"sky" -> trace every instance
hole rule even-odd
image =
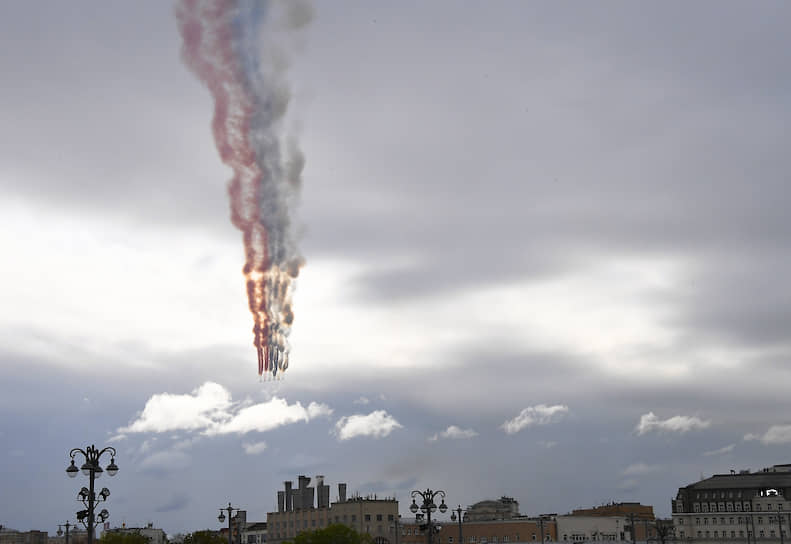
[[[791,224],[787,128],[791,123],[791,5],[783,1],[626,2],[316,1],[311,22],[282,44],[291,94],[286,122],[307,158],[294,222],[305,265],[296,283],[290,367],[281,381],[259,381],[242,273],[241,233],[230,223],[226,185],[232,173],[219,159],[210,130],[213,102],[208,91],[183,64],[173,4],[151,1],[5,2],[0,5],[0,246],[3,252],[0,289],[0,525],[53,532],[77,511],[76,493],[88,480],[65,476],[70,448],[115,446],[119,475],[99,480],[109,491],[110,525],[153,523],[171,533],[218,527],[217,509],[231,502],[262,522],[284,480],[324,474],[328,483],[347,482],[351,493],[395,495],[406,516],[411,489],[443,489],[451,506],[513,495],[524,514],[559,513],[612,501],[640,501],[666,516],[678,488],[713,474],[789,462],[790,436]]]

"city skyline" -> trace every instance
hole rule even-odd
[[[0,304],[0,517],[4,526],[53,531],[76,512],[80,480],[65,476],[71,448],[114,446],[120,473],[106,484],[111,525],[153,523],[171,533],[218,527],[216,510],[231,501],[255,519],[277,508],[275,490],[296,474],[324,474],[355,492],[397,496],[403,514],[411,489],[444,488],[449,506],[511,495],[525,513],[564,512],[612,501],[652,504],[658,517],[668,517],[677,489],[707,476],[791,462],[789,405],[791,298],[782,278],[791,275],[787,126],[791,125],[789,61],[791,6],[784,2],[611,3],[501,2],[496,7],[452,2],[314,2],[305,26],[283,52],[291,94],[286,123],[303,150],[306,162],[293,226],[305,264],[296,280],[289,369],[281,380],[260,381],[244,279],[241,234],[231,223],[226,185],[232,173],[220,160],[211,133],[213,97],[184,65],[174,4],[154,0],[132,3],[87,1],[78,4],[6,2],[0,8],[0,63],[5,88],[0,95],[0,245],[4,251]]]

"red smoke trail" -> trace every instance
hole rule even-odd
[[[245,255],[244,273],[249,307],[254,319],[254,344],[258,352],[258,375],[270,369],[268,319],[266,310],[267,292],[267,271],[270,265],[267,247],[267,232],[260,220],[259,206],[261,181],[264,174],[256,161],[255,153],[248,138],[254,103],[245,88],[242,69],[233,50],[232,21],[235,4],[232,0],[183,0],[176,6],[176,14],[183,42],[181,54],[184,62],[209,89],[214,99],[213,134],[221,160],[232,169],[233,175],[227,186],[231,202],[231,218],[234,225],[242,231]]]

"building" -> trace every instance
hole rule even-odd
[[[573,510],[570,516],[583,517],[605,517],[623,521],[621,527],[625,534],[625,538],[631,541],[642,542],[656,538],[656,521],[652,505],[643,505],[638,502],[614,502],[591,508]],[[590,522],[595,526],[595,519]],[[593,534],[597,531],[594,527]]]
[[[503,520],[511,519],[519,516],[519,506],[518,501],[511,497],[502,496],[499,500],[483,500],[468,507],[464,515],[464,521],[480,521]]]
[[[556,516],[557,531],[559,542],[616,542],[631,540],[631,535],[628,530],[629,521],[622,516],[586,515],[574,514]]]
[[[791,491],[791,464],[781,464],[753,472],[748,470],[732,471],[728,474],[718,474],[678,489],[675,499],[671,502],[674,531],[677,539],[686,540],[719,542],[729,540],[748,542],[780,540],[788,537],[788,529],[791,525],[791,501],[787,500]]]
[[[0,544],[48,544],[48,533],[43,531],[33,530],[25,532],[4,528],[0,525]]]
[[[112,533],[121,534],[138,534],[147,538],[149,544],[166,544],[167,540],[164,530],[153,527],[153,523],[149,523],[144,527],[127,527],[125,523],[120,527],[105,529],[105,532],[112,534]]]
[[[473,521],[463,521],[461,525],[463,539],[465,544],[514,544],[522,542],[541,542],[543,534],[543,541],[557,541],[557,534],[554,515],[537,517],[522,517],[505,520]],[[412,518],[401,520],[399,540],[397,544],[426,544],[427,538],[425,530],[421,529],[422,521]],[[459,525],[458,521],[432,519],[432,523],[438,528],[432,540],[434,544],[459,544]]]
[[[616,503],[614,502],[587,509],[579,509],[572,511],[571,515],[578,516],[613,516],[632,517],[636,520],[647,520],[652,521],[655,519],[653,507],[649,505],[643,505],[637,502],[624,502]]]
[[[253,522],[246,524],[241,533],[241,540],[243,544],[265,544],[267,541],[267,522]]]
[[[300,532],[324,528],[331,524],[344,524],[360,532],[369,534],[377,544],[396,544],[396,531],[398,516],[398,501],[393,497],[379,498],[375,495],[346,497],[346,483],[338,483],[338,496],[336,502],[330,502],[330,487],[324,484],[324,476],[316,476],[316,488],[309,486],[311,478],[299,475],[297,488],[293,488],[293,482],[289,481],[284,482],[284,491],[278,491],[278,511],[267,513],[268,541],[272,544],[279,544],[285,540],[291,540]]]

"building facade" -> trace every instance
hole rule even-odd
[[[779,541],[788,538],[788,530],[791,525],[791,502],[786,499],[791,491],[791,465],[773,465],[755,473],[745,470],[728,474],[719,474],[681,488],[672,502],[674,532],[677,539],[687,541],[720,542],[724,540],[746,542]]]
[[[125,534],[138,534],[147,538],[149,544],[166,544],[166,535],[163,529],[155,528],[152,523],[148,523],[145,527],[128,527],[124,524],[120,527],[107,529],[104,531],[108,533]]]
[[[461,526],[462,539],[464,544],[514,544],[522,542],[541,542],[543,534],[543,540],[553,542],[557,540],[557,534],[554,516],[543,516],[538,518],[523,517],[506,520],[474,521],[462,521]],[[411,518],[401,520],[399,527],[400,531],[398,544],[427,544],[426,530],[421,529],[421,522]],[[458,521],[432,519],[432,523],[437,527],[432,542],[436,544],[459,544],[459,525]]]
[[[338,496],[335,502],[329,501],[329,486],[324,485],[323,476],[316,476],[317,484],[315,489],[309,486],[310,478],[300,475],[298,487],[294,488],[292,482],[285,482],[284,490],[278,492],[278,512],[267,512],[267,539],[272,544],[279,544],[286,540],[291,540],[300,532],[320,529],[332,524],[344,524],[363,534],[369,534],[376,544],[396,544],[398,513],[398,501],[391,497],[380,498],[375,495],[346,497],[346,484],[338,484]],[[317,498],[314,505],[314,494]]]
[[[484,500],[467,507],[464,517],[464,521],[480,521],[503,520],[511,519],[519,517],[519,506],[518,501],[511,497],[502,496],[499,500]]]

